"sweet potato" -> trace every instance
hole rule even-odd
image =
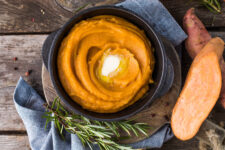
[[[197,55],[200,51],[208,42],[211,38],[210,34],[208,32],[201,21],[199,19],[195,14],[194,12],[194,8],[190,8],[186,13],[183,19],[183,26],[186,31],[188,35],[188,37],[185,42],[185,46],[190,56],[193,58]]]
[[[221,70],[219,64],[219,59],[223,53],[224,47],[224,43],[222,39],[218,38],[213,38],[207,43],[194,59],[189,71],[183,88],[176,104],[173,109],[171,121],[172,130],[176,137],[182,140],[187,140],[193,137],[198,131],[200,127],[203,122],[207,117],[214,106],[219,96],[222,84]]]
[[[195,8],[190,8],[186,13],[183,19],[183,26],[186,31],[187,35],[188,33],[188,38],[186,39],[185,44],[186,49],[189,54],[193,59],[208,42],[211,38],[210,34],[208,32],[203,24],[195,14],[194,9]],[[221,55],[220,60],[220,65],[222,73],[222,87],[220,95],[221,105],[222,103],[223,108],[225,108],[225,63],[223,58]]]
[[[221,104],[225,110],[225,63],[223,57],[220,61],[220,65],[222,74],[222,87],[220,95],[220,100]]]

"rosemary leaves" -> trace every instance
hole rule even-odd
[[[62,138],[63,136],[63,129],[70,133],[75,134],[77,135],[83,144],[83,145],[88,146],[92,149],[93,149],[92,144],[97,144],[101,150],[122,150],[120,149],[127,150],[132,150],[132,148],[126,145],[121,145],[116,142],[117,139],[118,141],[121,137],[122,138],[119,131],[123,130],[127,133],[128,137],[131,137],[131,133],[132,133],[136,136],[143,134],[147,136],[147,130],[149,127],[147,124],[143,123],[137,123],[132,120],[127,120],[115,122],[109,122],[90,120],[80,115],[74,114],[69,112],[61,105],[60,100],[59,98],[55,98],[54,102],[53,102],[52,106],[47,105],[49,104],[44,104],[45,107],[47,111],[44,117],[45,119],[46,117],[46,126],[50,121],[54,121],[56,127],[59,131],[59,132]]]
[[[217,0],[201,0],[204,6],[212,12],[217,13],[221,13],[221,9],[220,2]]]

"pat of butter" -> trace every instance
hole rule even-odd
[[[101,73],[103,76],[107,76],[111,73],[115,71],[117,71],[115,70],[119,67],[120,63],[120,58],[118,56],[114,55],[109,55],[105,57],[104,61],[102,66]]]

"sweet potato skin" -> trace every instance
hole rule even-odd
[[[220,95],[220,100],[221,104],[225,110],[225,63],[223,57],[220,61],[220,65],[222,74],[222,87]]]
[[[194,9],[195,8],[190,8],[186,13],[183,19],[183,26],[185,30],[188,35],[188,37],[185,42],[185,46],[187,51],[192,58],[194,59],[194,58],[200,51],[209,41],[211,38],[210,34],[208,32],[203,24],[195,14]],[[220,65],[222,73],[222,87],[220,95],[220,100],[223,107],[225,110],[225,63],[223,58],[221,54],[220,61]]]
[[[186,13],[183,19],[183,26],[188,35],[188,37],[185,42],[185,46],[190,56],[193,58],[197,55],[200,51],[208,42],[211,38],[210,34],[208,32],[203,24],[195,14],[194,9],[195,8],[190,8]]]
[[[219,96],[222,84],[221,69],[220,70],[219,59],[222,54],[224,47],[224,42],[219,38],[213,38],[208,42],[195,58],[191,66],[189,71],[183,88],[176,104],[173,109],[171,121],[171,125],[173,132],[178,139],[182,140],[186,140],[190,139],[195,136],[204,120],[205,120],[216,103]]]

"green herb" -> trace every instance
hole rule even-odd
[[[92,148],[92,144],[97,144],[100,148],[101,150],[105,149],[106,150],[132,150],[132,148],[128,146],[124,145],[121,145],[115,142],[115,140],[119,140],[121,138],[125,138],[120,135],[119,131],[124,130],[130,138],[132,133],[137,136],[141,134],[143,134],[147,136],[147,129],[150,127],[145,123],[137,123],[132,120],[127,120],[115,122],[106,122],[102,121],[90,120],[87,118],[80,115],[74,114],[69,112],[61,105],[60,100],[59,98],[55,98],[54,103],[53,101],[52,106],[47,105],[49,104],[44,104],[45,107],[47,111],[46,114],[42,117],[46,118],[46,126],[50,121],[54,121],[56,127],[59,131],[59,132],[62,138],[63,136],[63,131],[64,129],[68,132],[72,134],[76,134],[79,138],[83,144],[89,146],[91,150]]]
[[[217,13],[221,13],[221,9],[220,2],[217,0],[201,0],[203,5],[212,12]]]
[[[90,3],[87,3],[77,8],[74,12],[75,13],[76,13],[87,7]]]

